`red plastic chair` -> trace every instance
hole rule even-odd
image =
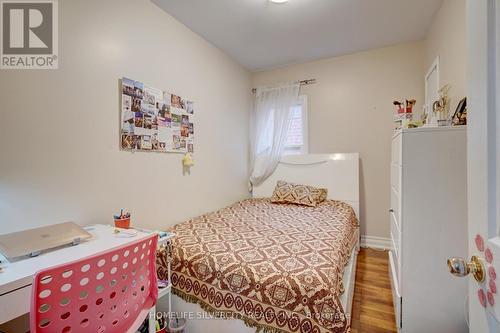
[[[30,333],[72,333],[81,332],[114,333],[135,332],[149,314],[149,310],[156,304],[158,293],[155,258],[158,238],[156,234],[132,243],[76,261],[49,268],[38,272],[34,277],[30,318]]]

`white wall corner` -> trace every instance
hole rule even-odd
[[[373,236],[362,235],[361,238],[361,247],[367,247],[371,248],[382,249],[391,250],[392,248],[392,242],[390,238],[386,238]]]

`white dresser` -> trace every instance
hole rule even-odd
[[[445,128],[426,128],[398,130],[392,138],[391,179],[391,208],[389,212],[391,236],[393,249],[389,252],[390,266],[390,274],[397,325],[401,333],[459,333],[468,331],[464,315],[464,305],[467,292],[467,279],[454,278],[447,270],[447,258],[455,256],[467,257],[467,212],[466,157],[466,127],[447,127]]]

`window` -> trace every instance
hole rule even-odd
[[[307,109],[307,96],[302,95],[297,102],[297,104],[292,107],[292,118],[290,127],[288,135],[285,144],[284,155],[301,154],[308,154],[308,132]]]
[[[299,96],[298,100],[292,108],[290,128],[285,142],[283,154],[285,155],[302,154],[308,154],[308,139],[307,104],[307,96]],[[257,155],[267,152],[269,152],[272,146],[274,122],[274,114],[273,110],[269,114],[268,120],[266,118],[265,129],[260,134],[256,144],[257,146]]]

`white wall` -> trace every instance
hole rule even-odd
[[[217,49],[191,31],[148,0],[90,0],[59,0],[60,69],[56,70],[0,70],[0,233],[68,220],[73,220],[81,224],[96,223],[112,223],[112,215],[122,207],[131,210],[134,224],[146,227],[163,228],[199,214],[222,207],[247,196],[248,110],[250,103],[250,74]],[[195,163],[190,176],[182,175],[181,154],[132,153],[119,150],[119,80],[123,75],[191,99],[196,103],[196,126]]]
[[[466,11],[465,0],[444,0],[440,10],[436,13],[424,44],[425,50],[425,61],[424,76],[438,55],[440,59],[440,87],[446,84],[450,84],[451,88],[449,92],[450,100],[450,113],[454,113],[459,101],[466,96]]]
[[[390,179],[390,148],[393,131],[393,99],[417,98],[417,109],[421,108],[424,94],[423,79],[423,43],[411,43],[338,57],[330,58],[274,70],[255,73],[253,77],[254,86],[269,84],[282,81],[308,79],[315,78],[318,83],[301,87],[301,94],[308,95],[309,125],[309,144],[311,153],[347,152],[359,152],[361,159],[361,231],[363,235],[382,237],[389,237],[389,222],[388,218]]]
[[[361,203],[362,235],[380,237],[389,237],[389,222],[387,218],[389,185],[390,138],[392,134],[392,100],[407,97],[417,98],[416,115],[420,117],[424,96],[424,76],[436,57],[440,56],[440,85],[450,84],[450,112],[454,112],[459,101],[466,96],[466,69],[465,0],[444,0],[441,8],[435,15],[433,22],[424,41],[316,61],[269,71],[258,72],[253,75],[254,86],[282,81],[316,78],[319,83],[303,87],[301,93],[308,95],[309,111],[309,134],[310,152],[314,153],[359,151],[361,155]]]

